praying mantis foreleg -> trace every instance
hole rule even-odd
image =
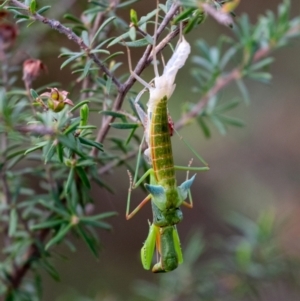
[[[143,267],[147,270],[149,270],[151,266],[152,260],[154,253],[155,245],[160,257],[158,262],[153,266],[152,271],[155,273],[168,272],[173,270],[177,268],[179,264],[183,263],[183,257],[181,249],[179,236],[177,231],[176,226],[159,227],[154,224],[151,224],[147,238],[141,250],[141,259]]]
[[[177,231],[176,226],[170,226],[164,227],[159,229],[159,235],[158,239],[160,240],[160,251],[159,249],[160,257],[160,261],[153,266],[152,271],[155,273],[169,272],[177,268],[179,264],[183,263],[183,257],[180,244],[179,236]]]
[[[156,244],[157,235],[159,234],[159,227],[153,224],[150,224],[149,231],[147,238],[141,250],[141,259],[144,269],[149,270],[151,266],[155,248]]]

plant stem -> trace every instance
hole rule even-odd
[[[66,27],[59,22],[58,20],[50,19],[46,18],[41,15],[36,13],[32,14],[30,14],[29,9],[29,7],[20,2],[16,0],[10,0],[10,3],[25,10],[27,10],[28,15],[35,20],[43,23],[63,34],[68,37],[68,39],[73,41],[74,42],[86,53],[88,57],[94,61],[107,76],[111,77],[115,85],[119,88],[120,88],[121,84],[119,81],[109,70],[98,58],[95,54],[91,53],[91,48],[84,43],[82,39],[75,34],[71,29]]]
[[[37,260],[40,256],[40,252],[38,248],[36,243],[39,243],[44,241],[51,230],[51,229],[47,228],[49,229],[44,229],[40,231],[39,235],[35,238],[35,242],[32,243],[27,252],[24,256],[23,258],[23,262],[19,265],[15,265],[11,274],[7,276],[9,283],[6,294],[7,301],[13,290],[15,290],[19,287],[21,283],[23,278],[30,269],[32,265],[33,262]]]

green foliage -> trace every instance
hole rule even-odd
[[[135,80],[122,66],[126,47],[146,47],[144,53],[139,60],[134,72],[139,74],[152,62],[151,49],[157,40],[159,45],[158,53],[180,33],[195,33],[210,14],[218,23],[223,17],[231,20],[233,15],[222,11],[222,5],[230,1],[198,0],[167,1],[143,16],[131,6],[138,0],[120,1],[87,1],[80,16],[62,10],[64,23],[48,18],[51,1],[41,8],[38,0],[25,1],[2,1],[0,8],[11,14],[11,40],[4,41],[0,35],[0,63],[1,67],[0,94],[0,211],[1,235],[5,238],[0,267],[0,293],[7,301],[42,300],[42,280],[40,274],[41,267],[55,280],[61,279],[52,262],[57,245],[64,244],[74,252],[73,237],[80,238],[97,258],[101,247],[98,229],[111,231],[112,226],[106,221],[117,212],[102,212],[98,205],[105,199],[104,194],[93,199],[91,189],[97,185],[111,193],[116,183],[105,183],[103,174],[117,166],[124,165],[132,171],[128,160],[137,153],[141,140],[134,132],[140,126],[134,106],[126,111],[121,107],[127,97],[130,101],[135,94],[131,89]],[[278,13],[268,12],[252,26],[247,15],[236,18],[233,30],[236,38],[222,37],[212,46],[200,39],[196,41],[192,61],[194,65],[191,72],[196,84],[195,101],[184,104],[181,119],[174,125],[179,129],[195,119],[206,138],[213,136],[212,125],[224,136],[231,127],[244,127],[244,122],[234,115],[234,110],[242,103],[249,104],[250,98],[244,81],[248,78],[263,83],[269,83],[271,79],[270,67],[273,62],[272,51],[290,44],[291,40],[299,36],[300,18],[289,19],[290,1],[285,1],[278,7]],[[198,267],[198,260],[211,247],[197,233],[190,239],[184,253],[185,263],[176,271],[161,277],[157,285],[140,282],[134,287],[138,300],[239,300],[259,295],[269,281],[290,279],[300,271],[295,264],[290,272],[291,262],[282,256],[275,235],[274,215],[265,212],[256,223],[233,213],[228,220],[241,233],[219,243],[218,252],[226,250],[222,258],[209,260]],[[35,43],[34,47],[42,53],[46,50],[48,44],[34,42],[33,33],[42,23],[62,34],[62,45],[50,44],[63,60],[59,68],[73,75],[73,81],[60,89],[60,84],[47,82],[45,86],[33,89],[32,83],[46,68],[40,60],[29,59],[23,63],[23,77],[15,64],[21,52],[26,53],[26,44]],[[227,99],[219,93],[234,81],[242,99]],[[23,49],[13,48],[16,41],[26,40]],[[153,33],[153,24],[158,13],[158,24],[157,37]],[[63,46],[68,38],[74,45]],[[15,23],[21,23],[21,30],[16,30]],[[119,136],[111,136],[111,127]],[[126,13],[130,24],[122,18]],[[45,87],[52,87],[50,92],[45,92]],[[101,120],[97,125],[93,124],[97,118]],[[206,5],[214,12],[208,12]],[[191,285],[197,289],[190,290]]]

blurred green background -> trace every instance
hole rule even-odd
[[[205,159],[211,168],[209,172],[198,174],[192,189],[194,210],[184,209],[184,220],[178,227],[184,250],[192,231],[201,231],[206,242],[206,253],[200,259],[199,270],[208,258],[221,255],[208,254],[217,236],[227,237],[235,233],[234,229],[228,226],[225,220],[233,211],[255,220],[263,212],[270,209],[274,211],[277,221],[281,222],[277,236],[282,248],[287,254],[300,256],[300,131],[300,57],[300,45],[298,41],[293,46],[274,52],[275,62],[271,68],[273,79],[270,85],[264,85],[247,81],[252,103],[248,106],[243,104],[234,111],[235,116],[243,119],[246,124],[245,128],[231,128],[225,137],[214,131],[211,139],[205,139],[198,125],[194,123],[184,128],[180,133]],[[121,167],[104,176],[105,181],[115,185],[115,194],[111,194],[105,190],[94,187],[93,193],[98,211],[114,210],[118,212],[119,216],[111,220],[114,229],[112,233],[99,232],[103,248],[99,260],[95,259],[82,241],[77,241],[78,252],[73,253],[63,246],[58,248],[56,266],[61,275],[61,283],[56,283],[46,273],[44,277],[44,301],[76,300],[68,295],[79,294],[93,297],[98,300],[130,300],[137,279],[147,280],[154,283],[168,275],[155,275],[144,270],[141,265],[139,256],[141,246],[148,233],[148,219],[152,219],[150,206],[146,207],[130,221],[125,221],[125,208],[129,182],[126,169]],[[48,67],[49,72],[45,81],[49,82],[54,81],[62,82],[62,87],[67,87],[72,76],[68,67],[60,71],[61,59],[57,59],[59,45],[74,48],[65,38],[41,25],[35,24],[44,30],[43,41],[45,45],[40,54],[28,44],[27,53],[32,56],[39,56]],[[185,101],[198,101],[198,95],[191,92],[191,87],[196,84],[189,73],[190,63],[179,72],[176,82],[177,87],[169,106],[174,121],[179,119],[182,106]],[[205,39],[210,45],[214,45],[219,36],[223,34],[234,36],[230,28],[224,28],[209,17],[206,23],[185,37],[193,45],[196,39]],[[252,23],[256,22],[259,16],[267,10],[276,10],[280,1],[243,0],[236,11],[237,18],[244,13],[249,14]],[[193,155],[175,135],[173,139],[174,156],[176,164],[186,164]],[[67,5],[68,11],[78,15],[86,1],[52,1],[53,10],[61,11],[59,5]],[[133,5],[141,17],[155,7],[155,1],[141,1]],[[221,97],[241,97],[233,84]],[[300,15],[300,1],[292,0],[292,16]],[[137,204],[145,195],[140,189],[133,192],[133,203]],[[150,66],[142,76],[147,79],[152,77],[152,71]],[[270,293],[263,297],[250,300],[275,300]],[[122,13],[125,20],[129,20],[129,11],[124,9]],[[185,177],[184,173],[177,173],[179,182]],[[295,299],[289,298],[276,300],[300,300],[300,292]],[[59,255],[67,253],[68,260],[61,259]],[[185,267],[179,267],[175,273],[179,273]],[[138,59],[140,54],[134,52],[134,58]],[[93,121],[99,124],[99,119],[97,115]],[[201,55],[193,49],[192,54]],[[133,87],[138,91],[140,86]],[[120,135],[117,131],[113,134]],[[125,60],[124,69],[127,64]]]

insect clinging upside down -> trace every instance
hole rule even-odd
[[[183,260],[180,246],[180,242],[176,226],[182,219],[182,212],[179,206],[184,205],[192,209],[192,201],[188,202],[185,201],[189,193],[190,188],[194,180],[195,175],[178,186],[175,176],[175,169],[184,170],[205,171],[210,168],[206,167],[174,166],[172,147],[170,136],[170,121],[167,106],[168,101],[173,93],[176,86],[174,82],[178,70],[184,66],[190,52],[190,45],[182,36],[172,56],[166,65],[161,76],[158,73],[155,49],[153,46],[153,56],[155,76],[153,80],[153,85],[146,82],[132,71],[131,65],[130,69],[133,76],[148,89],[150,96],[147,105],[147,112],[145,113],[138,104],[139,99],[144,90],[138,95],[135,101],[136,109],[145,129],[144,138],[148,147],[145,154],[152,167],[135,183],[137,172],[133,181],[130,186],[127,203],[126,218],[129,219],[135,215],[148,201],[152,201],[153,222],[150,226],[150,230],[147,238],[141,251],[141,258],[144,269],[150,269],[155,246],[160,256],[159,260],[154,266],[152,272],[167,272],[175,269]],[[145,184],[145,188],[149,193],[147,197],[129,214],[131,190],[141,184],[150,175],[150,184]]]

